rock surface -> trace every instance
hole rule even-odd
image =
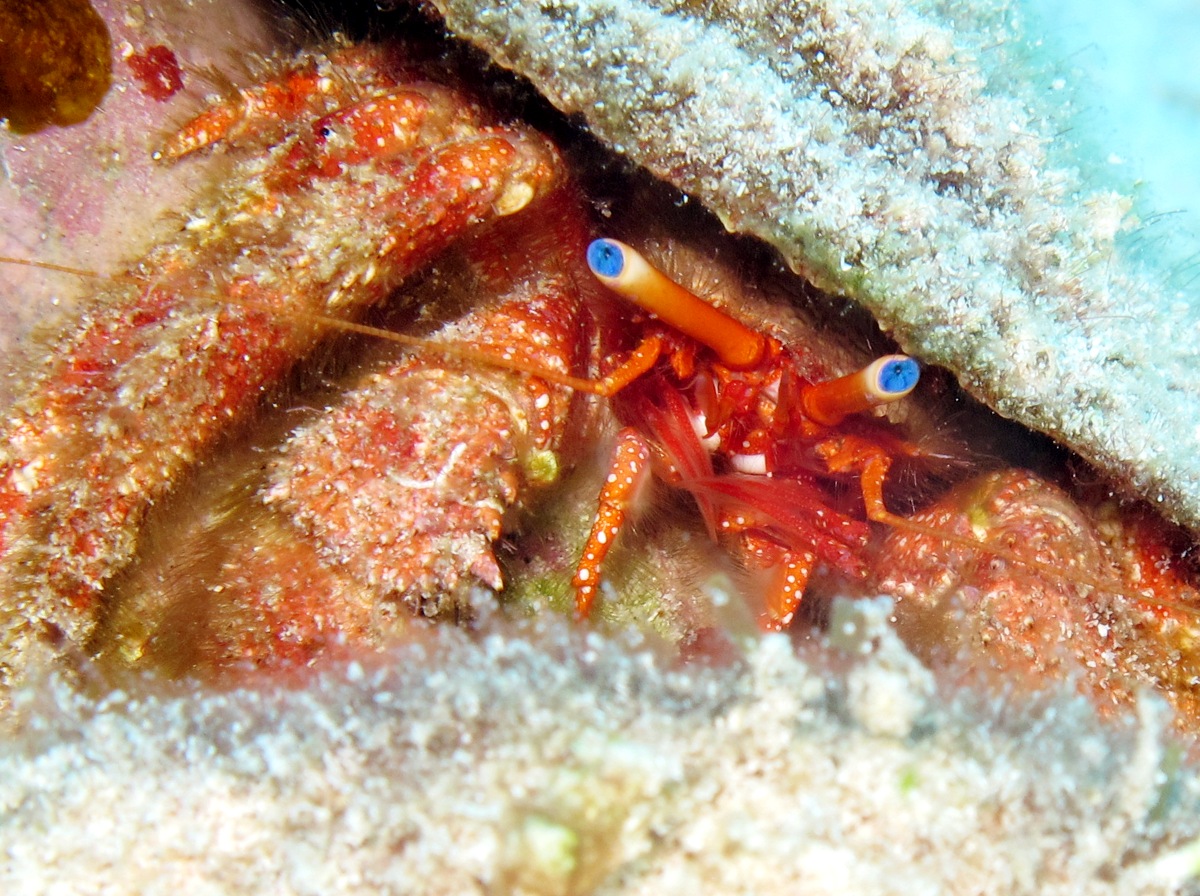
[[[1063,124],[1042,111],[1062,87],[1056,72],[1007,70],[996,54],[1016,36],[990,3],[978,3],[957,23],[891,0],[776,3],[765,0],[736,0],[698,5],[659,0],[434,0],[452,31],[483,46],[497,62],[528,77],[560,110],[581,116],[601,139],[716,210],[730,229],[754,234],[775,245],[796,271],[869,307],[910,353],[953,370],[966,388],[1003,414],[1053,435],[1194,530],[1200,529],[1200,393],[1194,374],[1200,309],[1162,273],[1141,265],[1122,249],[1118,234],[1130,224],[1128,197],[1088,187],[1057,144]]]

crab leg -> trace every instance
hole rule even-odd
[[[557,175],[554,153],[540,137],[482,126],[469,105],[444,88],[403,88],[387,83],[384,99],[404,96],[405,114],[388,126],[412,138],[385,142],[382,156],[358,161],[370,122],[353,112],[358,104],[380,105],[380,97],[356,93],[329,129],[302,116],[279,144],[235,167],[223,190],[197,204],[178,238],[153,250],[139,265],[101,291],[57,340],[0,427],[0,587],[7,599],[0,613],[0,645],[6,655],[20,655],[47,625],[80,645],[94,623],[98,596],[105,582],[134,555],[140,520],[188,466],[252,409],[264,389],[317,341],[314,332],[293,319],[311,313],[348,316],[375,302],[467,228],[485,218],[514,212],[546,191]],[[323,102],[336,108],[346,100],[330,92]],[[342,81],[329,69],[330,90]]]
[[[791,623],[800,604],[816,559],[815,555],[807,551],[785,551],[775,567],[771,583],[767,590],[765,609],[760,619],[760,624],[765,631],[781,631]]]
[[[756,565],[769,570],[769,579],[764,590],[763,610],[759,617],[759,624],[763,631],[781,631],[791,623],[800,604],[807,584],[818,558],[812,551],[799,549],[793,550],[785,548],[763,535],[762,521],[752,521],[746,518],[744,510],[733,514],[725,514],[722,523],[723,532],[741,530],[742,537],[740,549],[744,557]]]
[[[219,675],[235,664],[305,663],[341,645],[379,645],[404,634],[413,615],[460,618],[478,584],[499,590],[503,584],[493,545],[516,512],[525,509],[571,460],[571,433],[586,407],[569,389],[500,365],[476,363],[476,353],[560,374],[577,368],[591,340],[579,293],[584,216],[573,193],[564,188],[521,215],[496,223],[465,240],[458,257],[425,282],[421,314],[435,319],[459,313],[463,293],[471,296],[472,310],[437,330],[418,351],[397,353],[384,341],[366,345],[373,356],[332,403],[286,437],[264,472],[260,459],[234,468],[245,477],[245,504],[225,519],[222,494],[192,514],[201,523],[185,534],[213,556],[213,561],[183,578],[172,573],[173,552],[142,558],[106,595],[117,607],[96,640],[119,664],[146,663],[169,670],[178,668],[179,645],[191,645],[181,667]],[[437,350],[471,345],[473,356],[463,359]],[[215,518],[217,529],[201,528]]]
[[[504,583],[490,545],[500,537],[505,512],[557,477],[572,400],[571,390],[510,370],[417,353],[373,374],[331,411],[293,435],[273,469],[265,499],[288,514],[293,524],[321,545],[321,553],[371,587],[380,599],[398,600],[430,616],[463,583],[479,581],[498,591]],[[487,241],[520,259],[515,270],[483,271],[485,291],[499,291],[500,297],[439,332],[436,341],[470,346],[550,371],[570,373],[586,343],[575,282],[582,216],[574,201],[539,204],[536,228],[526,221],[487,236]]]
[[[572,583],[576,597],[576,618],[587,619],[598,592],[602,565],[626,520],[628,513],[647,481],[651,471],[651,454],[648,442],[635,428],[625,428],[618,435],[614,447],[607,477],[599,498],[596,516],[584,548]]]

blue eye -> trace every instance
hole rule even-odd
[[[590,244],[587,250],[587,260],[590,268],[597,276],[610,278],[619,276],[625,265],[625,259],[621,247],[611,240],[605,239],[597,239]]]
[[[881,367],[877,381],[880,391],[890,394],[906,393],[915,387],[920,375],[918,363],[911,358],[897,358]]]

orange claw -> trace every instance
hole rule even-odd
[[[412,90],[398,90],[393,93],[335,110],[316,121],[313,127],[319,159],[327,160],[325,176],[337,176],[346,166],[374,159],[389,158],[409,150],[419,139],[419,129],[430,109],[431,101],[424,93]]]

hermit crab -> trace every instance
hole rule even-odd
[[[1120,705],[1140,680],[1162,685],[1193,718],[1196,619],[1189,570],[1167,531],[1106,497],[1085,502],[1030,474],[1001,470],[933,498],[889,498],[899,466],[911,477],[956,463],[940,442],[906,431],[875,409],[906,400],[919,378],[916,361],[891,352],[855,372],[722,295],[702,295],[660,272],[634,245],[596,233],[569,166],[549,140],[527,126],[503,122],[467,93],[423,79],[394,44],[367,44],[304,52],[264,83],[223,98],[177,130],[161,149],[166,160],[222,151],[234,159],[228,188],[189,209],[178,233],[108,280],[70,324],[55,332],[0,425],[0,676],[6,689],[20,682],[37,656],[81,652],[135,666],[145,658],[176,671],[298,664],[403,637],[414,617],[459,615],[463,590],[507,585],[496,545],[570,468],[588,463],[594,441],[612,446],[575,555],[559,562],[559,591],[573,590],[576,617],[590,616],[609,562],[621,551],[625,517],[651,475],[691,500],[711,537],[731,546],[740,570],[767,574],[746,589],[762,628],[776,630],[793,623],[810,579],[826,577],[857,593],[889,592],[921,619],[977,619],[927,646],[959,642],[1031,677],[1068,667],[1084,691]],[[330,335],[351,331],[366,365],[321,364]],[[402,287],[403,334],[376,312]],[[160,534],[161,506],[177,516],[171,535]],[[294,391],[301,402],[275,410]]]

